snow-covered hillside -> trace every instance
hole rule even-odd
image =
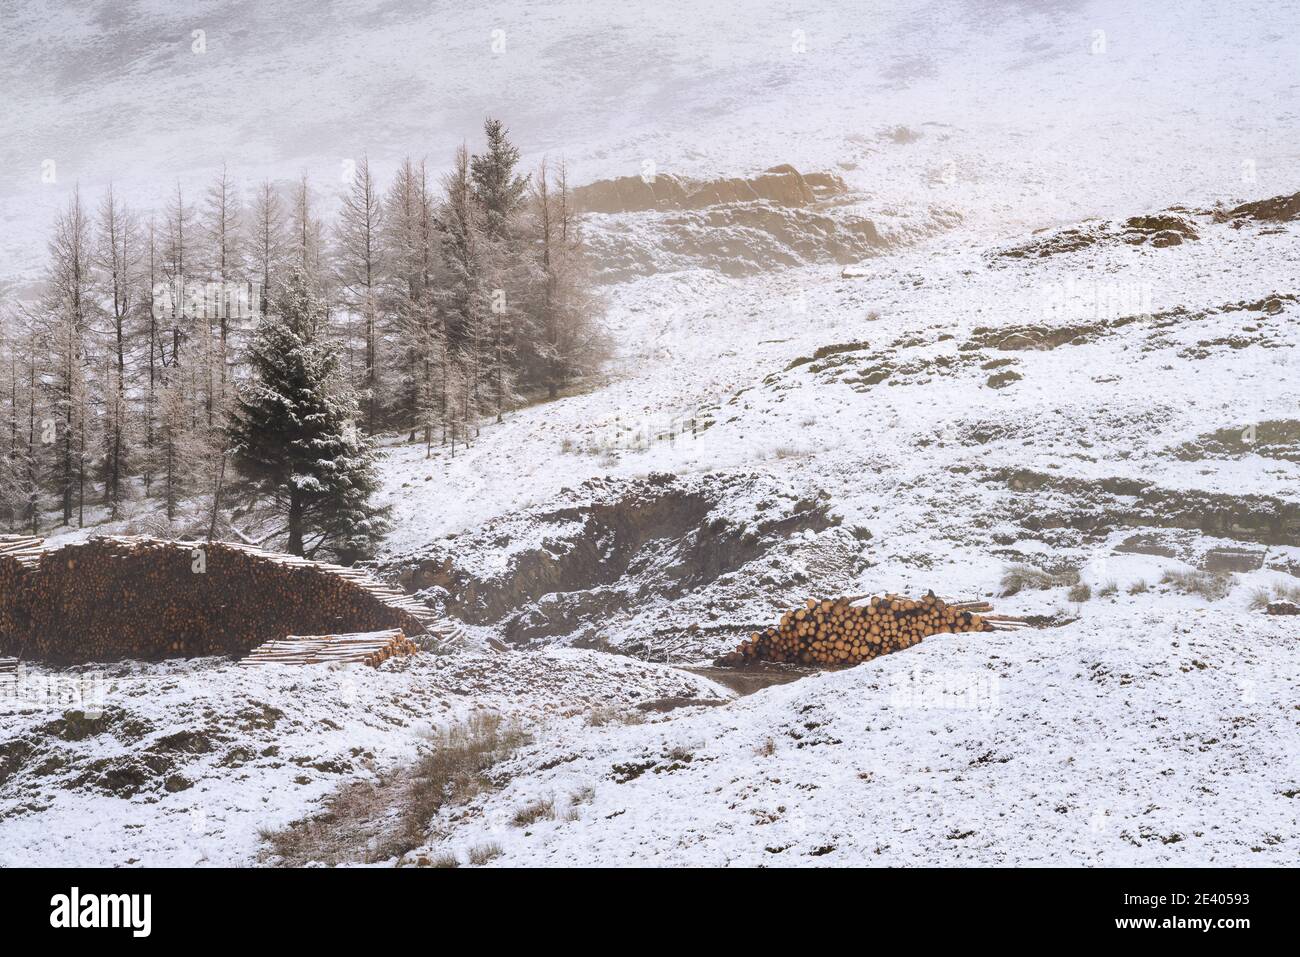
[[[491,841],[503,849],[499,864],[556,866],[1135,865],[1293,865],[1300,771],[1294,746],[1297,718],[1294,678],[1300,663],[1294,627],[1265,622],[1242,634],[1235,614],[1127,601],[1070,626],[1034,634],[948,635],[847,671],[808,678],[720,707],[577,739],[562,736],[511,763],[512,783],[454,821],[437,821],[440,840],[422,854],[465,854],[468,848]],[[519,810],[541,800],[575,812],[521,827],[513,821]]]
[[[738,865],[937,864],[1293,864],[1300,845],[1300,618],[1264,615],[1259,599],[1300,585],[1300,87],[1295,70],[1300,12],[1287,3],[936,0],[918,4],[665,3],[649,7],[519,2],[454,7],[412,2],[154,3],[13,6],[0,39],[0,279],[31,279],[46,222],[76,180],[148,203],[176,177],[196,191],[224,157],[242,181],[309,173],[327,194],[342,161],[366,150],[384,177],[409,152],[440,162],[491,113],[505,118],[530,161],[564,153],[579,183],[654,172],[717,185],[788,165],[837,186],[800,202],[723,200],[596,213],[587,219],[616,355],[597,379],[483,424],[471,447],[451,450],[387,440],[381,497],[395,520],[375,569],[459,621],[470,638],[457,653],[352,670],[241,669],[225,659],[113,667],[102,716],[0,697],[0,864],[275,863],[262,832],[320,815],[349,783],[380,780],[427,750],[427,734],[476,713],[500,712],[523,724],[532,740],[494,770],[493,787],[431,817],[419,848],[382,863]],[[983,598],[1040,626],[1014,632],[947,635],[845,671],[737,676],[709,663],[805,597],[929,589],[951,599]],[[1043,569],[1045,587],[1001,595],[1011,565]],[[44,158],[57,158],[57,183],[40,182]]]
[[[711,682],[677,670],[579,651],[559,651],[536,656],[421,656],[378,672],[370,668],[246,669],[224,659],[109,667],[99,699],[66,709],[0,698],[0,866],[176,866],[252,864],[263,846],[258,833],[292,823],[347,780],[373,780],[416,756],[432,730],[483,711],[504,714],[532,729],[580,725],[594,712],[665,698],[721,700],[731,694]],[[27,679],[66,695],[72,691],[68,676],[38,670]]]
[[[7,106],[0,117],[0,258],[26,276],[38,265],[44,228],[75,182],[96,195],[110,179],[129,202],[158,207],[175,180],[197,195],[224,160],[237,182],[296,178],[304,169],[327,195],[341,189],[343,162],[365,151],[385,181],[406,153],[446,164],[455,145],[477,133],[485,113],[506,118],[531,163],[546,154],[567,156],[577,181],[646,172],[741,175],[784,161],[806,170],[834,162],[880,209],[936,201],[992,223],[1039,224],[1212,196],[1277,192],[1296,156],[1295,9],[1268,0],[1128,3],[1123,0],[932,0],[918,4],[741,0],[715,5],[673,0],[654,7],[513,0],[460,6],[411,0],[299,0],[273,4],[148,0],[125,6],[105,0],[59,6],[24,0],[7,5],[0,41],[0,82]]]

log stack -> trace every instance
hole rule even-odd
[[[317,636],[291,636],[259,645],[240,661],[241,666],[333,664],[356,663],[376,667],[392,657],[414,655],[419,649],[398,628],[374,632]]]
[[[892,594],[880,596],[847,596],[831,599],[808,599],[804,606],[785,611],[777,625],[754,633],[737,647],[735,653],[723,659],[731,664],[764,661],[820,666],[851,665],[917,644],[926,637],[939,633],[988,631],[1020,626],[1020,621],[1002,615],[992,622],[984,614],[992,609],[984,602],[949,603],[930,592],[918,600]]]
[[[0,658],[0,704],[3,704],[4,699],[14,696],[18,687],[19,671],[19,663],[17,659],[9,657]]]
[[[399,628],[405,636],[448,638],[452,630],[427,607],[362,572],[236,544],[219,542],[175,542],[139,537],[102,537],[49,550],[33,539],[0,541],[0,653],[57,665],[97,661],[244,654],[257,645],[293,634],[331,635]]]

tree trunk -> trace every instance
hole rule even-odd
[[[288,522],[288,539],[287,550],[290,554],[302,556],[304,552],[303,533],[303,504],[300,491],[291,490],[290,495]]]

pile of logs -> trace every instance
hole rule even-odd
[[[0,653],[55,664],[213,655],[242,655],[257,645],[293,634],[327,635],[387,629],[429,639],[454,637],[452,628],[419,602],[357,570],[222,542],[175,542],[135,537],[104,537],[46,550],[39,539],[0,539]]]
[[[398,628],[375,632],[316,636],[289,636],[281,640],[270,641],[256,647],[239,663],[243,666],[256,666],[272,664],[294,665],[359,663],[374,667],[393,657],[415,654],[419,649]]]
[[[850,596],[824,600],[808,599],[804,606],[786,611],[776,626],[754,633],[723,661],[738,663],[765,661],[828,666],[854,664],[911,646],[934,634],[950,632],[973,632],[1011,629],[1025,626],[1018,618],[990,615],[991,607],[985,602],[948,603],[930,591],[919,600],[891,594],[876,597]]]

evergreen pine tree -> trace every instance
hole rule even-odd
[[[253,379],[241,393],[231,435],[235,464],[262,489],[272,495],[287,516],[288,552],[314,557],[322,548],[347,564],[370,553],[388,527],[383,512],[369,502],[378,485],[375,453],[369,440],[357,426],[358,403],[341,376],[338,353],[326,330],[327,307],[313,292],[303,271],[295,268],[256,329],[248,358]]]
[[[518,149],[508,140],[508,130],[498,119],[487,119],[484,128],[488,147],[484,154],[474,156],[470,162],[473,195],[484,212],[484,230],[490,240],[500,242],[509,237],[513,220],[524,202],[530,177],[514,173],[520,157]]]
[[[457,418],[463,423],[465,443],[469,441],[471,429],[481,410],[480,385],[485,338],[484,331],[486,299],[484,285],[485,261],[480,209],[473,200],[469,153],[462,145],[457,151],[452,170],[443,177],[445,197],[439,212],[442,262],[445,274],[440,300],[447,349],[458,384],[457,391],[449,396],[455,414],[451,415],[453,452]]]
[[[526,318],[519,309],[527,283],[524,249],[518,229],[520,215],[526,204],[530,177],[516,173],[520,151],[508,140],[508,132],[500,120],[488,119],[484,126],[488,150],[471,158],[470,165],[473,198],[479,209],[483,235],[484,286],[490,297],[490,314],[483,329],[483,343],[478,372],[486,391],[484,411],[492,411],[499,423],[506,406],[515,399],[514,381],[518,363],[518,344],[525,331]]]

